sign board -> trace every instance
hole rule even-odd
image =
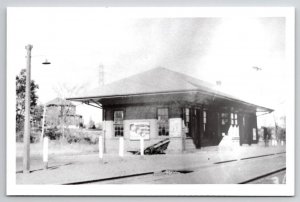
[[[130,136],[130,140],[140,140],[141,137],[146,140],[150,139],[150,123],[148,122],[137,122],[135,123],[130,123],[129,130]]]

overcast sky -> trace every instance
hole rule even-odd
[[[99,11],[82,9],[82,13],[71,9],[20,9],[8,16],[8,61],[9,67],[14,69],[16,76],[25,65],[26,44],[32,44],[32,77],[40,86],[38,94],[42,104],[58,96],[54,89],[63,85],[70,87],[84,85],[86,91],[98,87],[99,75],[99,65],[103,63],[105,74],[105,84],[159,66],[187,74],[212,83],[221,80],[223,90],[247,100],[270,107],[276,107],[284,101],[286,85],[285,36],[285,19],[277,17],[269,18],[246,17],[208,18],[149,18],[105,17]],[[99,110],[82,108],[78,107],[79,113],[84,114],[87,122],[91,116],[96,121],[100,120]],[[41,62],[47,57],[52,64],[48,66],[42,66]],[[262,71],[256,71],[253,66],[260,67]]]

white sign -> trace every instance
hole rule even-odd
[[[141,138],[146,139],[150,139],[150,123],[148,122],[138,122],[134,123],[131,123],[130,126],[129,130],[130,136],[130,140],[140,140]]]

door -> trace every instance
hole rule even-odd
[[[194,143],[196,148],[199,149],[201,148],[201,142],[203,134],[203,114],[201,109],[193,108],[191,108],[190,111],[190,135],[193,140]]]

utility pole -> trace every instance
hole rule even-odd
[[[24,131],[23,142],[24,146],[23,161],[23,173],[29,173],[30,171],[30,97],[31,91],[30,93],[31,81],[31,51],[33,47],[33,46],[29,44],[25,48],[27,51],[27,56],[26,61],[27,59],[26,74],[26,84],[25,103],[25,114]]]

